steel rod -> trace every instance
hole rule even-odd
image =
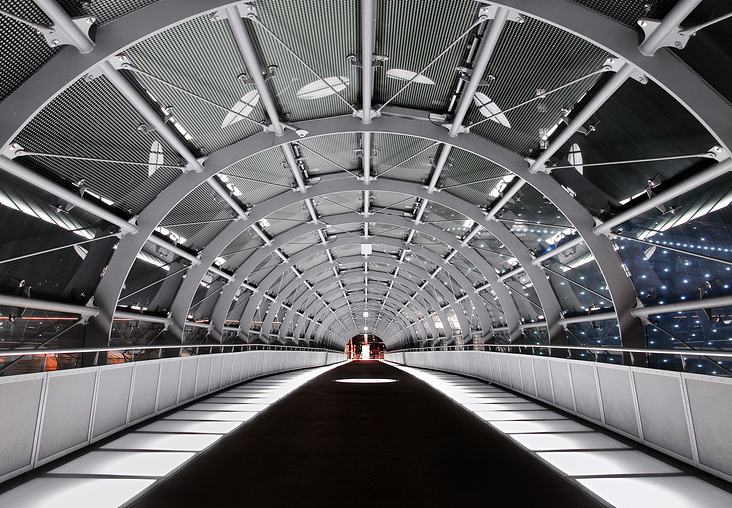
[[[639,215],[698,187],[729,172],[732,168],[732,158],[720,162],[705,170],[664,191],[663,191],[623,212],[611,218],[592,229],[595,234],[604,234],[610,232],[615,227]]]

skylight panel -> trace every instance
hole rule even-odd
[[[583,174],[583,158],[580,147],[577,143],[571,145],[568,156],[568,161],[570,165],[574,166],[577,171],[581,174]]]
[[[435,82],[429,78],[421,74],[416,73],[412,71],[403,69],[391,69],[386,72],[386,76],[395,79],[405,81],[412,81],[413,83],[417,83],[431,85],[435,85]]]
[[[476,92],[474,96],[474,104],[479,108],[479,112],[485,117],[508,128],[511,128],[510,123],[505,115],[495,102],[486,95],[480,92]]]
[[[148,177],[151,177],[160,166],[164,164],[164,156],[162,146],[157,140],[152,143],[150,150],[149,156],[148,173]]]
[[[297,93],[298,98],[306,100],[311,100],[326,97],[332,95],[345,89],[350,83],[350,79],[343,76],[331,76],[333,77],[328,77],[323,80],[318,80],[310,83],[301,88]]]
[[[248,92],[235,104],[230,108],[230,112],[225,117],[221,125],[222,129],[235,123],[242,120],[245,117],[250,115],[254,108],[259,103],[260,96],[257,90],[253,90]]]

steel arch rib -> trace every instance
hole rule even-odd
[[[384,280],[393,281],[399,285],[414,291],[418,291],[418,286],[407,279],[395,277],[384,272],[374,272],[373,279],[381,281],[382,285]],[[288,311],[283,319],[283,325],[288,328],[297,315],[295,309],[299,309],[305,301],[313,295],[304,292],[293,304],[291,311]],[[300,316],[295,327],[296,332],[301,332],[308,319]],[[313,286],[315,290],[323,289],[333,282],[328,281],[322,281]],[[363,277],[360,275],[351,275],[347,273],[340,276],[344,280],[350,280]],[[399,290],[399,293],[408,298],[406,299],[411,299],[411,295],[408,295],[405,290]],[[431,327],[431,332],[435,335],[437,335],[436,327]],[[423,332],[426,337],[426,330],[423,326]],[[407,306],[407,311],[414,314]]]
[[[335,312],[332,314],[326,315],[323,319],[321,328],[327,329],[328,325],[335,319],[339,319],[339,314],[344,316],[351,312],[347,304],[343,304],[335,308]],[[385,313],[396,321],[400,321],[402,325],[399,331],[403,331],[413,327],[415,325],[408,322],[404,316],[400,314],[400,310],[392,306],[388,307],[389,312]],[[316,318],[324,312],[324,310],[319,310],[316,316]],[[384,330],[390,325],[385,325],[380,329]],[[364,308],[374,308],[378,305],[373,305]],[[356,335],[360,334],[358,329]]]
[[[304,330],[309,328],[311,322],[308,319],[300,317],[294,329],[295,334],[299,337],[300,335],[309,336]],[[415,321],[414,325],[419,326],[422,332],[422,336],[427,337],[428,335],[427,330],[422,322],[419,321],[414,312],[408,305],[402,310],[405,312]],[[438,334],[433,321],[431,325],[428,323],[432,334]],[[293,314],[288,314],[287,317],[290,323],[291,323],[294,318]],[[415,303],[415,307],[423,307],[420,305]]]
[[[335,309],[335,314],[331,314],[325,317],[323,321],[323,328],[329,330],[328,326],[334,319],[339,319],[339,314],[344,316],[349,313],[348,306],[345,304]],[[399,317],[399,315],[394,309],[390,309],[389,315],[394,318],[394,324],[400,320],[403,320],[402,328],[401,326],[398,331],[402,332],[412,326],[410,325],[403,316]],[[384,327],[379,328],[385,332],[385,331],[391,324],[391,322]],[[344,337],[344,346],[347,341],[347,337]],[[373,330],[373,334],[377,334],[378,330]],[[385,342],[388,346],[388,338]],[[368,334],[372,334],[371,330]],[[361,332],[359,332],[354,335],[357,335]]]
[[[429,302],[431,306],[441,313],[439,314],[442,324],[447,326],[446,316],[440,308],[439,304],[432,296],[426,293],[420,295]],[[280,294],[284,295],[285,298],[294,291],[299,285],[298,279],[293,280],[293,281],[280,291]],[[349,256],[344,258],[339,258],[339,260],[346,264],[363,260],[360,256]],[[396,260],[383,254],[375,254],[369,257],[376,257],[379,259],[385,259],[391,262],[395,262]],[[459,308],[453,309],[460,320],[460,314],[458,313],[462,311],[462,307],[458,307]],[[455,301],[454,296],[450,305],[457,307]],[[415,293],[419,291],[419,288],[414,284]],[[402,265],[405,271],[410,271],[409,268]],[[405,279],[397,278],[393,279],[398,282]],[[374,271],[373,274],[382,273],[387,274],[384,272]],[[268,323],[263,326],[263,330],[265,326],[271,326]],[[269,322],[272,318],[268,317],[267,322]],[[367,274],[364,273],[364,274],[358,276],[363,277]],[[372,277],[371,276],[368,278],[376,278],[376,276]],[[332,281],[326,281],[331,284],[332,284]],[[437,284],[432,283],[433,287]],[[437,333],[435,329],[434,331],[435,335]],[[322,271],[318,272],[322,274]],[[461,320],[461,324],[464,322]],[[306,274],[310,272],[305,272]],[[411,300],[411,295],[409,297]],[[279,301],[279,294],[278,299]]]
[[[392,276],[384,272],[374,272],[374,275],[370,278],[382,281],[385,280],[392,280],[399,284],[418,292],[418,286],[410,281],[402,278]],[[291,309],[286,312],[285,316],[282,320],[282,327],[289,327],[295,315],[295,309],[299,309],[303,302],[313,295],[304,292],[292,305]],[[364,279],[361,273],[355,274],[350,272],[339,277],[342,280],[353,280]],[[314,285],[313,290],[321,290],[333,284],[333,280],[325,280]],[[408,300],[411,300],[411,296],[401,289],[391,288],[390,290],[401,295]],[[342,291],[338,286],[322,295],[324,299],[329,295],[335,292]],[[367,285],[366,284],[352,284],[347,287],[363,288]],[[438,335],[436,328],[430,329],[434,335]],[[381,290],[384,287],[382,283],[377,283]],[[417,301],[414,307],[422,307]],[[309,309],[316,302],[312,302],[307,308]],[[427,309],[422,308],[424,315]],[[298,323],[304,319],[301,318]],[[426,330],[423,330],[426,334]]]
[[[295,309],[299,309],[312,296],[304,292],[292,305],[292,310],[287,312],[282,320],[282,324],[280,330],[288,330],[291,326],[297,315],[297,321],[294,327],[294,334],[297,338],[301,335],[305,326],[309,321],[307,318],[296,313]],[[413,311],[408,306],[404,309],[416,322],[417,318]],[[403,290],[400,289],[395,291],[400,295],[409,299],[412,297]],[[373,277],[377,280],[394,280],[394,277]],[[321,289],[329,284],[321,283],[315,285],[316,290]],[[420,322],[423,335],[427,336],[427,331]],[[353,280],[355,277],[346,277],[344,274],[343,279]],[[431,330],[436,335],[436,327],[432,327]],[[305,312],[301,312],[306,316],[310,315]],[[423,307],[416,303],[415,307]],[[307,305],[309,309],[313,305]],[[418,287],[414,285],[415,290]],[[326,294],[330,295],[331,291]],[[323,295],[324,298],[328,295]]]
[[[503,284],[498,283],[494,267],[475,251],[465,247],[462,253],[483,275],[486,280],[491,283],[502,304],[510,328],[518,330],[519,316],[511,298]],[[215,329],[220,330],[226,317],[222,307],[228,311],[229,306],[238,286],[237,282],[243,278],[272,252],[263,249],[251,256],[252,260],[247,260],[235,274],[235,279],[230,288],[225,288],[223,293],[212,315],[212,320]],[[410,223],[408,227],[433,237],[450,247],[460,249],[460,243],[457,237],[433,225],[427,224],[414,225]],[[364,220],[354,212],[327,217],[327,224],[337,226],[360,222]],[[379,224],[385,224],[403,227],[407,223],[390,215],[380,215],[376,213],[369,221]],[[287,239],[293,239],[303,236],[296,231],[301,231],[305,234],[312,230],[316,229],[312,224],[298,226],[287,231]],[[486,319],[490,324],[490,318],[482,305],[477,305],[473,302],[483,326],[487,330]],[[464,288],[472,300],[477,299],[471,292],[472,288]],[[284,241],[285,233],[276,238]]]
[[[114,254],[110,266],[98,289],[97,304],[100,308],[100,314],[96,319],[101,330],[108,336],[115,304],[135,257],[144,244],[146,238],[173,207],[191,191],[213,175],[238,161],[274,146],[271,135],[257,134],[210,155],[203,173],[188,173],[180,176],[141,213],[138,219],[139,234],[124,236]],[[407,135],[450,143],[501,165],[523,177],[531,184],[535,182],[555,187],[567,199],[578,205],[555,181],[546,175],[530,175],[526,161],[519,156],[472,134],[449,139],[445,130],[430,123],[385,115],[374,120],[368,127],[375,132]],[[512,245],[517,252],[513,253],[525,267],[538,292],[542,290],[543,299],[554,303],[545,307],[545,316],[556,323],[559,318],[559,307],[554,294],[548,284],[541,269],[530,264],[531,257],[526,247],[503,226],[474,216],[477,207],[452,196],[449,202],[466,214],[491,232],[497,232],[510,250]],[[208,247],[227,244],[242,230],[280,208],[312,196],[328,193],[362,189],[364,185],[354,179],[336,178],[327,190],[325,185],[329,180],[326,174],[320,183],[309,189],[304,195],[284,194],[277,200],[271,200],[255,207],[251,212],[248,219],[229,225]],[[309,130],[312,137],[348,132],[361,132],[366,126],[350,116],[300,122],[301,126]],[[214,255],[214,248],[207,248],[201,254],[202,263],[189,270],[195,275],[184,280],[188,292],[193,291],[205,272],[218,254]],[[384,179],[369,183],[370,190],[385,190],[427,196],[426,190],[415,184],[407,182],[395,182],[405,190],[400,191],[383,185]],[[443,205],[443,193],[432,193],[427,199]],[[574,223],[593,220],[589,214],[583,210],[585,217],[578,218],[568,217]],[[594,237],[588,244],[592,250],[592,244],[603,243],[603,238]],[[280,143],[290,142],[292,135],[286,133]],[[185,316],[188,310],[181,305],[179,314]],[[607,285],[612,289],[614,282],[607,280]],[[550,313],[548,307],[554,307],[556,312]],[[604,247],[612,244],[606,238]],[[179,328],[184,319],[179,317]]]
[[[502,0],[499,4],[519,11],[568,31],[600,46],[637,66],[673,96],[707,127],[724,147],[732,147],[732,117],[730,105],[680,61],[667,51],[659,51],[654,58],[642,57],[637,50],[637,34],[631,29],[582,7],[563,0],[547,0],[543,2],[532,2],[525,0]],[[98,29],[96,50],[84,56],[68,48],[61,51],[0,105],[0,115],[4,120],[0,128],[0,138],[9,142],[33,115],[65,87],[94,66],[138,41],[166,28],[202,14],[232,4],[228,2],[197,0],[162,0],[148,7],[134,12]],[[620,331],[627,339],[637,331],[637,323],[626,316],[627,292],[613,292],[609,278],[598,257],[598,264],[605,275],[618,312]],[[108,332],[116,299],[101,306],[97,328]],[[113,284],[111,292],[101,291],[96,301],[118,295]]]
[[[578,4],[564,0],[502,0],[490,2],[517,11],[560,28],[588,41],[633,64],[656,82],[677,100],[706,127],[721,144],[729,149],[732,145],[732,106],[668,50],[659,50],[653,58],[644,57],[638,50],[638,35],[635,30]],[[68,86],[100,63],[116,55],[134,44],[186,21],[224,8],[237,2],[217,0],[160,0],[144,8],[134,11],[97,28],[94,52],[83,55],[73,48],[64,48],[0,104],[0,139],[5,147],[34,114]]]
[[[240,319],[240,330],[243,325],[248,326],[256,311],[256,307],[261,305],[261,299],[250,299],[247,303]],[[327,247],[317,244],[301,251],[291,258],[293,263],[297,262],[296,258],[301,260],[323,251]],[[278,265],[263,279],[262,284],[264,286],[277,280],[285,271],[289,270],[288,266]],[[404,263],[401,268],[429,281],[429,273],[421,266]],[[453,304],[455,299],[450,292],[440,284],[432,284],[445,300]],[[354,238],[334,240],[332,246],[352,245],[360,243],[362,239]],[[394,239],[383,238],[380,244],[400,248],[401,241]],[[433,262],[440,256],[423,249],[425,252],[414,252]],[[395,259],[384,254],[375,253],[370,256],[374,258],[381,259],[388,262],[396,263]],[[270,307],[278,308],[283,302],[285,296],[282,290]],[[470,284],[462,274],[457,272],[453,275],[459,283],[465,283],[471,288]],[[463,314],[460,327],[469,332],[469,324]],[[439,317],[446,327],[447,321],[443,311]],[[287,285],[299,284],[299,278]],[[250,330],[241,329],[246,335]],[[360,256],[356,256],[356,260],[364,260]],[[461,314],[456,313],[459,320]],[[436,310],[440,313],[438,305]]]
[[[393,305],[390,305],[385,308],[389,311],[384,313],[401,323],[401,330],[407,330],[410,328],[414,328],[415,323],[410,323],[400,312],[400,310]],[[335,308],[334,314],[326,315],[322,322],[323,326],[321,328],[327,329],[327,324],[329,323],[338,316],[341,310],[345,311],[343,315],[350,313],[350,307],[345,303]],[[315,315],[316,319],[326,311],[325,309],[319,309]],[[379,307],[379,305],[374,304],[362,308],[366,309]],[[356,327],[357,333],[353,335],[361,334]],[[317,336],[317,333],[313,335]]]
[[[247,219],[230,224],[210,242],[200,255],[201,263],[190,269],[179,290],[171,309],[171,314],[174,320],[173,333],[181,335],[190,304],[201,280],[207,269],[229,244],[251,225],[280,209],[299,202],[305,199],[338,192],[359,191],[366,187],[365,183],[336,175],[324,175],[320,183],[310,188],[304,193],[284,193],[277,199],[265,203],[252,209]],[[276,248],[285,244],[276,236],[270,249],[260,251],[252,256],[235,272],[234,279],[225,289],[220,299],[222,303],[217,305],[212,316],[214,322],[222,324],[215,328],[220,331],[226,316],[220,306],[225,306],[227,313],[231,302],[239,286],[259,263]],[[532,281],[538,289],[548,284],[541,269],[530,264],[531,258],[528,249],[501,224],[476,218],[490,233],[496,231],[500,240],[512,251],[519,261],[524,261],[528,264],[527,273],[529,277],[541,274],[540,280]],[[368,184],[369,190],[394,192],[409,195],[427,195],[426,190],[413,183],[381,179]],[[475,206],[464,202],[458,198],[444,194],[431,194],[430,200],[442,205],[447,197],[451,204],[444,206],[460,208],[460,212],[470,217],[470,213],[479,209]],[[495,273],[487,262],[483,263],[471,253],[466,257],[477,266],[484,268],[482,272],[489,282],[495,282]],[[503,288],[499,288],[497,292],[505,312],[510,306],[511,298]],[[507,317],[518,324],[518,314],[509,309]],[[449,245],[460,249],[457,239],[451,236]],[[336,224],[335,218],[325,218],[324,222]],[[455,266],[437,261],[438,266],[446,267]],[[553,291],[548,299],[550,306],[552,297],[556,301]],[[294,238],[301,235],[291,234],[286,238]],[[558,309],[555,313],[558,321],[560,313]],[[481,323],[486,330],[487,326],[482,318]],[[465,254],[469,253],[470,248],[464,248]],[[447,240],[446,235],[439,235],[442,239]],[[483,306],[473,305],[478,310]],[[313,231],[319,228],[311,225]],[[483,318],[488,318],[486,311]]]

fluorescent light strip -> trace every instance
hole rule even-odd
[[[420,379],[459,403],[537,457],[543,460],[605,501],[618,508],[685,508],[691,506],[732,506],[732,494],[694,477],[686,475],[680,470],[637,449],[551,410],[479,380],[468,380],[461,376],[419,369],[386,362]]]

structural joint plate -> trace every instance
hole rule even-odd
[[[721,146],[715,146],[710,149],[708,153],[710,158],[717,160],[719,162],[723,162],[731,157],[730,153]]]
[[[60,29],[55,25],[48,27],[40,25],[35,25],[36,30],[42,35],[50,47],[58,47],[64,45],[70,45],[77,47],[68,36]],[[96,20],[96,18],[92,16],[81,16],[83,17],[72,18],[72,21],[89,40],[89,30]]]
[[[377,118],[381,116],[381,112],[380,111],[376,109],[372,109],[371,112],[371,118]],[[353,116],[359,118],[363,119],[364,115],[363,114],[363,109],[361,109],[353,112]]]
[[[612,72],[616,72],[625,64],[629,65],[633,65],[619,58],[608,58],[605,62],[603,66],[606,70]],[[634,68],[633,72],[631,73],[630,77],[642,84],[647,84],[648,80],[647,76],[641,72],[638,68]]]
[[[660,45],[660,47],[673,47],[677,49],[684,49],[689,40],[694,34],[696,32],[690,31],[684,31],[681,27],[677,27],[677,29],[671,32]],[[645,37],[644,41],[648,39],[661,24],[662,21],[644,18],[638,20],[639,26],[643,29]]]
[[[245,0],[234,5],[242,18],[256,17],[257,13],[256,7],[254,4],[254,0]],[[228,19],[227,8],[221,8],[211,13],[210,18],[213,21],[218,21]]]
[[[18,156],[23,155],[23,147],[17,143],[11,143],[3,148],[0,152],[0,156],[3,156],[11,160]]]
[[[117,71],[122,70],[133,70],[134,68],[125,54],[120,54],[110,58],[106,61],[111,67]],[[101,62],[88,71],[84,78],[86,82],[90,82],[103,74],[102,66],[106,63],[105,62]]]
[[[507,9],[498,5],[492,4],[494,5],[487,5],[480,8],[478,15],[479,18],[483,18],[486,20],[490,20],[495,19],[498,9],[500,8]],[[518,12],[513,10],[509,10],[507,21],[511,21],[520,23],[524,23],[524,17]]]

